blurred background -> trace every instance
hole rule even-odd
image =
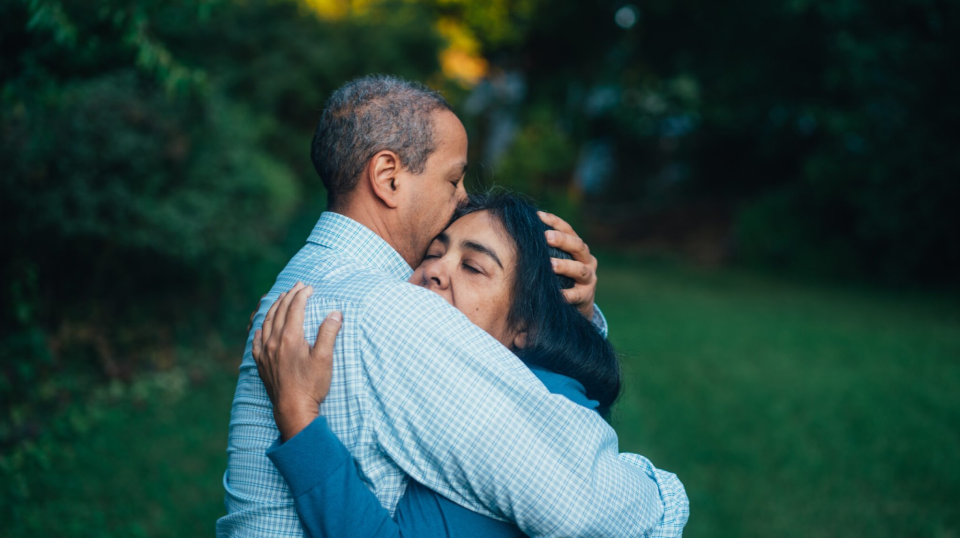
[[[599,297],[629,378],[613,419],[625,450],[640,452],[684,480],[693,508],[686,536],[959,536],[960,532],[960,223],[960,2],[944,0],[799,0],[575,2],[536,0],[99,0],[0,0],[0,207],[4,253],[0,262],[0,525],[4,536],[208,536],[221,513],[228,416],[249,313],[325,208],[325,194],[308,158],[309,143],[327,95],[352,77],[376,72],[400,75],[444,91],[470,135],[470,189],[501,185],[529,194],[576,226],[600,257]]]

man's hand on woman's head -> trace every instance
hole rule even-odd
[[[282,293],[267,312],[261,329],[256,330],[253,345],[253,354],[259,373],[273,406],[275,419],[283,441],[290,439],[311,423],[319,414],[319,406],[328,394],[331,382],[333,349],[336,337],[342,324],[342,314],[336,311],[329,314],[319,328],[315,345],[311,347],[304,338],[303,326],[306,303],[314,289],[299,282],[288,292]]]
[[[575,283],[572,288],[562,290],[567,301],[577,307],[582,314],[590,320],[594,315],[594,303],[597,281],[596,271],[598,263],[595,257],[590,254],[589,248],[568,223],[555,215],[539,210],[538,214],[542,221],[554,229],[546,231],[546,238],[549,245],[571,254],[572,260],[551,258],[555,273],[572,278]]]

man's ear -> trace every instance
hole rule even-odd
[[[395,152],[384,150],[375,154],[368,163],[365,173],[366,178],[375,194],[387,207],[394,209],[398,208],[399,200],[397,185],[397,176],[401,169],[401,161]]]

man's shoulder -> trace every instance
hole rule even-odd
[[[462,332],[464,323],[469,324],[461,312],[450,305],[437,294],[401,279],[390,273],[341,256],[336,250],[320,248],[305,248],[294,257],[278,278],[279,289],[284,291],[300,281],[315,288],[308,306],[318,312],[349,306],[355,322],[364,329],[373,332],[381,332],[389,328],[397,329],[424,326],[439,328],[459,327]]]
[[[370,267],[335,250],[312,244],[308,244],[293,257],[278,277],[277,281],[281,289],[287,289],[298,281],[314,287],[314,297],[354,304],[361,304],[366,297],[380,290],[403,286],[405,282],[394,275],[374,267]]]
[[[298,281],[314,287],[314,298],[355,305],[376,312],[383,312],[385,305],[394,305],[405,310],[415,308],[423,309],[428,312],[453,308],[436,294],[377,268],[366,266],[354,260],[342,257],[335,251],[322,249],[304,249],[294,257],[278,278],[278,282],[283,281],[287,289]]]
[[[486,333],[469,321],[465,315],[434,292],[408,282],[394,279],[371,278],[364,279],[366,286],[365,293],[358,298],[356,316],[361,333],[366,335],[367,339],[378,344],[419,345],[428,341],[435,342],[451,339],[463,344],[475,340],[493,340]],[[359,278],[358,274],[349,278]]]
[[[435,293],[421,287],[402,280],[374,277],[364,279],[366,286],[365,292],[360,299],[359,304],[372,319],[400,316],[409,316],[403,321],[411,323],[416,323],[418,319],[434,319],[439,315],[446,317],[461,313]]]

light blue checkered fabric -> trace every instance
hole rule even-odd
[[[641,469],[646,475],[657,483],[664,509],[663,516],[655,528],[646,535],[649,538],[675,538],[680,537],[689,517],[689,501],[684,487],[676,475],[656,468],[647,458],[637,454],[621,453],[620,457],[622,461],[627,462]]]
[[[496,518],[516,521],[523,531],[532,536],[640,536],[659,529],[672,508],[664,506],[663,487],[643,464],[619,459],[616,433],[595,413],[547,391],[514,355],[435,294],[405,282],[413,272],[400,255],[372,231],[344,216],[329,212],[322,215],[307,243],[281,273],[253,321],[257,329],[278,293],[288,290],[299,280],[315,288],[306,310],[305,334],[312,344],[321,321],[331,310],[343,311],[344,322],[336,344],[332,387],[320,410],[355,459],[364,479],[386,509],[394,511],[409,476],[465,507]],[[304,536],[287,485],[264,453],[277,436],[271,405],[252,358],[250,338],[244,354],[230,421],[227,470],[224,476],[226,515],[217,522],[217,536],[272,537]]]

